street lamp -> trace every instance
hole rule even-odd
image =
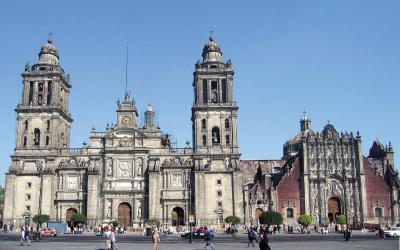
[[[40,236],[39,225],[41,224],[41,220],[42,200],[42,196],[43,178],[43,162],[38,161],[37,164],[37,168],[40,180],[39,195],[38,213],[37,230],[36,241],[39,241]]]

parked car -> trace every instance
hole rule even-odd
[[[41,230],[40,233],[43,236],[49,236],[49,235],[53,236],[57,236],[57,231],[53,228],[51,229],[45,228]]]
[[[391,227],[391,228],[384,230],[384,233],[385,237],[396,237],[400,236],[400,227]]]
[[[192,230],[192,237],[195,238],[204,238],[205,234],[205,229],[202,227]],[[188,231],[186,231],[180,235],[183,237],[188,237],[190,236],[190,232]]]

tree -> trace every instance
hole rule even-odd
[[[115,220],[110,222],[113,227],[118,227],[119,226],[119,222]]]
[[[225,222],[230,224],[235,225],[240,224],[240,218],[236,216],[229,216],[225,218]]]
[[[310,215],[304,214],[302,215],[300,215],[298,219],[298,223],[307,229],[308,227],[312,222],[312,217]]]
[[[263,212],[259,217],[259,220],[260,224],[268,225],[266,226],[275,225],[279,225],[283,223],[283,219],[282,215],[278,212],[272,211],[265,211],[267,212]]]
[[[49,221],[49,215],[45,215],[41,214],[43,215],[36,215],[32,218],[33,222],[34,222],[40,225],[40,226],[44,223]]]
[[[87,220],[86,216],[80,213],[74,213],[71,218],[72,222],[73,220],[74,225],[78,224],[80,223],[85,224]]]
[[[148,225],[153,226],[151,227],[158,226],[156,227],[160,226],[160,221],[158,219],[152,218],[153,219],[149,219],[147,222]]]
[[[342,227],[345,223],[346,225],[346,219],[345,215],[339,215],[336,217],[336,221],[338,225],[339,223]]]

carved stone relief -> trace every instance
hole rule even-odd
[[[130,161],[120,161],[119,164],[119,176],[122,177],[131,177],[132,169],[132,162]]]

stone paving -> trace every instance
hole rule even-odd
[[[377,240],[354,240],[349,242],[341,241],[308,241],[286,242],[275,241],[270,243],[271,249],[273,250],[277,249],[284,250],[294,249],[299,250],[332,250],[341,249],[346,250],[350,249],[371,250],[399,250],[399,239]],[[99,240],[98,242],[50,242],[52,241],[36,243],[34,242],[29,246],[19,246],[18,242],[14,241],[0,241],[0,250],[13,250],[30,249],[45,250],[56,249],[61,250],[66,249],[101,250],[106,250],[104,241]],[[197,250],[204,249],[204,242],[196,242],[192,244],[185,242],[161,242],[159,250],[173,250],[178,249]],[[151,242],[128,243],[123,242],[118,244],[119,250],[126,250],[139,249],[141,250],[152,249],[152,245]],[[228,242],[216,242],[215,245],[217,250],[247,249],[247,243],[241,242],[236,242],[232,243]],[[250,249],[259,249],[257,244],[255,248],[251,247]]]

